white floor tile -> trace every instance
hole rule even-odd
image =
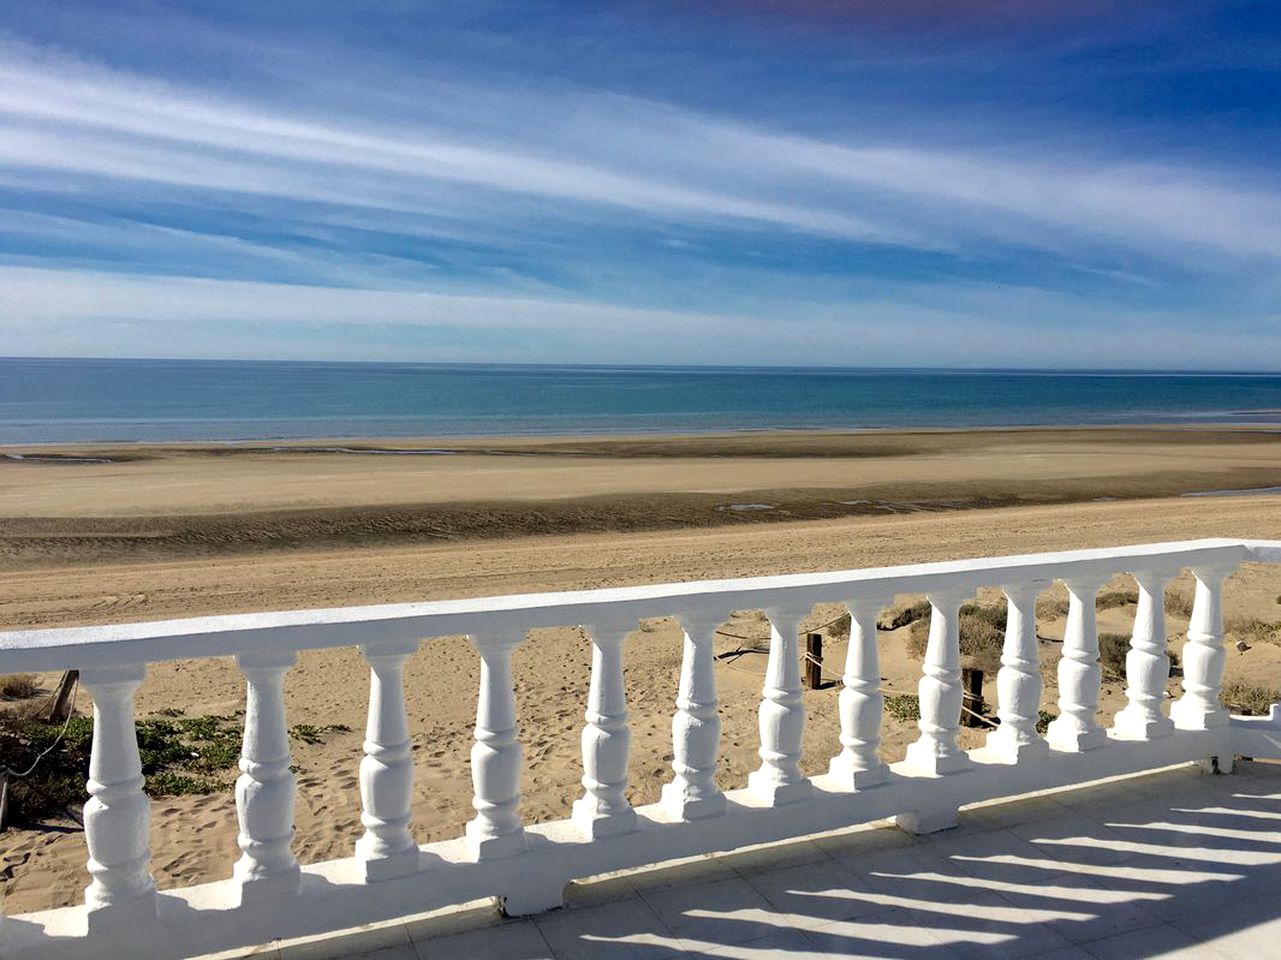
[[[611,960],[659,960],[685,954],[680,941],[638,894],[631,898],[590,907],[565,909],[548,913],[535,921],[546,942],[558,960],[591,960],[598,957],[607,957]]]
[[[786,918],[741,877],[701,885],[692,891],[680,888],[646,891],[642,894],[662,922],[680,939],[725,944],[733,944],[761,938],[787,926]]]
[[[527,919],[435,939],[414,942],[420,960],[557,960],[535,924]]]

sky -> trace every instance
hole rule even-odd
[[[325,0],[0,3],[0,355],[614,363],[1281,370],[1281,5],[1272,2],[900,0],[575,3]]]

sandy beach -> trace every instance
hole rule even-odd
[[[832,569],[1207,536],[1281,537],[1281,496],[1188,497],[1189,492],[1272,487],[1281,482],[1281,435],[1261,429],[1116,428],[614,439],[306,444],[247,447],[11,448],[0,454],[109,461],[0,459],[0,622],[5,628],[130,620],[289,607],[327,606]],[[347,855],[359,833],[357,771],[366,703],[366,672],[354,648],[304,654],[286,681],[289,722],[350,727],[315,744],[293,743],[299,781],[296,850],[304,862]],[[410,660],[407,683],[417,769],[414,830],[422,842],[456,836],[471,813],[468,763],[477,679],[476,659],[462,638],[434,638]],[[582,633],[569,627],[532,633],[516,654],[516,687],[526,762],[523,813],[530,822],[561,818],[580,791],[579,742],[590,655]],[[679,635],[673,622],[642,623],[627,645],[626,672],[632,727],[631,798],[651,803],[670,774],[670,720],[679,664]],[[204,796],[158,798],[152,806],[153,869],[162,888],[228,876],[236,854],[234,800],[228,790]],[[83,837],[73,819],[6,832],[1,843],[6,910],[12,913],[77,902],[85,885]],[[152,666],[137,702],[141,716],[176,705],[192,716],[243,710],[242,678],[227,659]],[[717,664],[723,725],[720,784],[740,787],[757,761],[756,713],[765,657],[750,653]],[[1228,582],[1224,604],[1229,615],[1281,620],[1281,584],[1274,569],[1247,565]],[[837,750],[836,686],[806,693],[805,769],[816,773]],[[879,633],[884,691],[914,694],[920,665],[907,651],[905,628]],[[1276,686],[1281,680],[1281,647],[1265,642],[1229,655],[1228,676]],[[1049,603],[1039,623],[1047,710],[1056,712],[1055,666],[1064,622]],[[768,627],[753,611],[728,612],[720,653],[764,639]],[[883,755],[895,761],[916,733],[914,724],[886,716]],[[1128,633],[1135,607],[1124,605],[1100,612],[1100,630]],[[1108,682],[1101,702],[1105,720],[1122,704],[1122,683]],[[831,637],[824,672],[838,676],[845,648],[841,637]],[[1179,651],[1188,620],[1169,616],[1172,649]],[[820,606],[811,615],[812,626],[834,619],[840,608]],[[1172,583],[1172,594],[1191,596],[1187,574]],[[978,746],[984,733],[965,729],[963,745]],[[997,605],[1000,595],[986,590],[978,600]]]

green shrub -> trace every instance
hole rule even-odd
[[[1112,680],[1123,680],[1125,676],[1125,658],[1129,648],[1130,637],[1124,634],[1110,633],[1102,633],[1098,635],[1099,658],[1104,678]]]
[[[962,619],[968,617],[985,622],[995,629],[1001,631],[1006,630],[1008,619],[1008,609],[1004,604],[996,606],[983,606],[976,603],[966,603],[960,609],[960,615]]]
[[[1098,635],[1099,657],[1104,680],[1116,681],[1125,680],[1125,661],[1129,648],[1131,638],[1125,634],[1103,633]],[[1179,656],[1174,652],[1167,649],[1171,672],[1179,666]]]
[[[7,699],[27,699],[34,696],[40,692],[36,675],[27,673],[11,675],[0,677],[0,695]]]
[[[900,721],[911,722],[920,720],[919,701],[918,696],[907,694],[891,694],[884,697],[884,709],[892,717]]]
[[[975,665],[986,671],[994,671],[999,665],[999,659],[1004,642],[1005,612],[1002,608],[981,607],[968,603],[962,609],[958,624],[960,654],[975,661]],[[928,642],[929,620],[918,620],[912,624],[906,646],[907,652],[917,659],[923,659]]]
[[[1269,713],[1271,704],[1281,699],[1272,688],[1251,684],[1239,680],[1224,682],[1220,692],[1220,701],[1233,712],[1248,715],[1264,715]]]
[[[1036,725],[1037,732],[1044,736],[1047,732],[1049,724],[1057,718],[1057,714],[1050,713],[1041,709],[1038,713],[1038,719]]]
[[[884,630],[895,630],[922,621],[928,621],[932,609],[929,601],[920,601],[905,608],[895,613],[889,620],[882,624],[878,622],[878,628]]]
[[[78,807],[85,802],[94,721],[89,717],[73,716],[65,726],[36,719],[0,716],[0,756],[10,768],[21,772],[36,764],[30,775],[10,780],[10,815],[16,820],[33,820]],[[229,781],[223,774],[237,764],[243,730],[231,717],[182,717],[180,711],[166,710],[164,715],[140,719],[135,725],[140,758],[148,795],[157,796],[213,792],[227,788]]]
[[[323,725],[319,726],[310,724],[300,723],[290,728],[289,735],[293,738],[307,744],[320,744],[328,734],[339,732],[350,732],[351,728],[347,725],[339,724]]]

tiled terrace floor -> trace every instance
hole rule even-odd
[[[963,813],[959,828],[916,839],[889,827],[873,828],[576,886],[569,907],[530,919],[501,921],[489,912],[403,924],[381,933],[400,944],[357,956],[371,960],[519,960],[592,958],[602,960],[664,960],[669,957],[784,958],[791,960],[821,956],[900,958],[1121,958],[1188,957],[1247,960],[1281,957],[1281,766],[1243,762],[1232,776],[1207,776],[1188,768]],[[318,956],[314,945],[281,948],[282,958]]]

